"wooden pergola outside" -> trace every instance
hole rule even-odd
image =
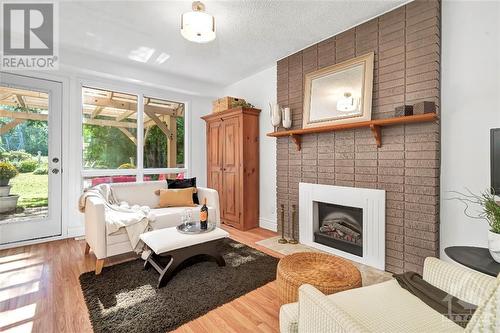
[[[128,139],[137,144],[136,136],[130,131],[137,128],[137,98],[133,95],[90,88],[83,88],[82,95],[83,124],[112,127],[119,129]],[[0,135],[7,133],[18,125],[28,120],[48,121],[48,94],[40,92],[0,86],[0,117],[13,119],[0,127]],[[157,126],[167,136],[167,167],[176,167],[177,147],[177,118],[184,117],[184,104],[165,100],[144,97],[144,139],[153,126]],[[7,110],[1,107],[5,105],[21,108],[15,111]]]

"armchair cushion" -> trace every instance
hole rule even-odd
[[[356,321],[373,332],[462,332],[463,328],[453,322],[431,308],[419,299],[401,287],[396,280],[390,280],[382,283],[335,294],[328,297],[332,302],[351,316]]]
[[[488,295],[494,286],[495,278],[463,267],[455,264],[448,263],[436,258],[430,257],[425,259],[424,265],[423,276],[424,280],[436,287],[466,302],[477,305]]]
[[[469,322],[466,328],[465,332],[485,332],[492,333],[500,331],[500,273],[496,279],[489,293],[481,303]]]
[[[298,326],[299,310],[298,303],[292,303],[281,306],[279,316],[280,332],[294,333],[298,333]]]

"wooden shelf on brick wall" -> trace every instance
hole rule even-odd
[[[374,136],[378,148],[382,146],[381,128],[383,127],[403,124],[425,122],[429,122],[437,120],[438,118],[436,113],[428,113],[426,114],[397,117],[367,121],[355,123],[344,124],[324,126],[320,127],[291,130],[273,132],[267,134],[267,136],[274,137],[291,137],[297,147],[297,151],[301,149],[301,141],[302,135],[318,133],[340,131],[361,128],[370,128]]]

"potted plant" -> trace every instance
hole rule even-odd
[[[9,162],[0,162],[0,213],[10,212],[16,209],[19,196],[17,195],[10,195],[10,190],[11,186],[8,185],[11,178],[15,177],[18,173],[17,169]]]
[[[475,194],[468,190],[468,194],[457,192],[453,192],[459,194],[459,197],[455,198],[463,202],[466,206],[464,213],[469,217],[476,219],[482,219],[487,221],[490,227],[488,231],[488,245],[489,251],[494,260],[500,263],[500,204],[496,200],[494,191],[485,191],[479,194]],[[470,212],[470,204],[474,205],[478,205],[482,208],[480,211],[473,213]]]
[[[0,162],[0,186],[6,186],[8,185],[11,178],[15,177],[18,173],[17,169],[10,163],[8,162]]]

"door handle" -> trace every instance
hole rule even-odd
[[[52,162],[57,163],[59,162],[59,158],[55,157],[52,159]]]
[[[58,174],[59,173],[59,169],[57,168],[55,168],[50,171],[54,174]]]

